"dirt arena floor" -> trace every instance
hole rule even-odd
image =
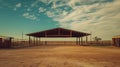
[[[24,48],[14,49],[0,49],[0,67],[120,67],[120,48],[114,47],[105,47],[101,46],[103,47],[97,46],[39,46],[35,47]]]

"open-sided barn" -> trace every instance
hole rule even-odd
[[[81,45],[83,45],[83,37],[86,37],[86,43],[88,41],[88,37],[87,36],[91,34],[87,33],[71,30],[69,29],[59,28],[55,28],[53,29],[46,30],[38,32],[36,32],[27,34],[25,35],[29,36],[29,44],[31,44],[31,42],[35,42],[32,44],[39,44],[40,40],[40,38],[44,38],[42,37],[46,38],[49,37],[52,38],[56,38],[54,37],[58,38],[61,37],[59,38],[72,37],[76,38],[76,44]],[[47,41],[45,41],[45,44],[47,44]],[[33,37],[33,39],[30,38]]]

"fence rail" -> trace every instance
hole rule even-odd
[[[69,46],[67,45],[71,46],[75,46],[76,45],[76,41],[38,41],[36,42],[32,41],[30,45],[28,40],[14,39],[10,41],[8,40],[5,41],[5,40],[1,42],[0,43],[0,48],[21,48],[25,47],[38,46],[45,46],[43,45],[52,46]],[[84,40],[83,42],[83,45],[87,45],[91,46],[89,45],[96,46],[108,46],[112,45],[112,42],[110,41],[97,41],[99,42],[95,41],[88,41],[87,44]]]

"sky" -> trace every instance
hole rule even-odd
[[[92,34],[92,38],[96,36],[103,39],[104,40],[111,40],[112,37],[116,35],[120,35],[120,0],[0,0],[0,35],[5,36],[11,36],[16,38],[20,38],[22,37],[22,33],[25,34],[40,31],[49,29],[54,28],[60,27],[74,30],[83,32],[90,33]]]

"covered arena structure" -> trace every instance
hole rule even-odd
[[[43,30],[45,31],[36,32],[27,34],[25,35],[29,36],[29,46],[42,45],[43,44],[45,45],[49,44],[49,41],[44,41],[44,43],[41,41],[41,38],[76,38],[75,43],[77,45],[84,45],[83,41],[83,37],[85,37],[85,41],[87,44],[88,40],[88,36],[92,34],[77,31],[72,30],[68,29],[60,28],[53,28],[55,29]],[[57,40],[56,42],[58,42]]]

